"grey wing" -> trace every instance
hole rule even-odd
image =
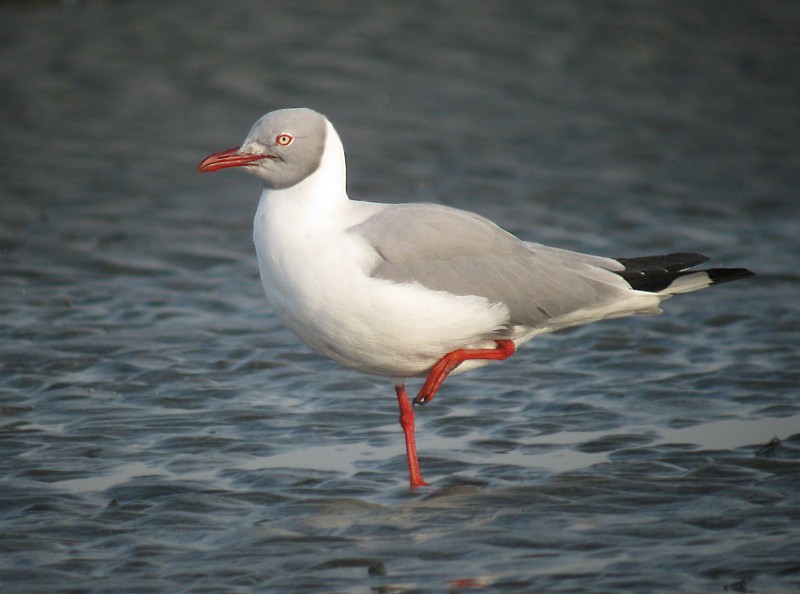
[[[400,204],[386,207],[350,230],[364,238],[377,254],[372,276],[400,283],[418,283],[428,288],[458,295],[478,295],[494,303],[504,303],[510,311],[510,323],[536,327],[548,325],[550,320],[583,309],[599,308],[619,298],[631,288],[614,272],[625,268],[616,260],[587,255],[522,241],[486,219],[472,213],[433,204]]]

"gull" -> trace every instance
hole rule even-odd
[[[449,374],[461,373],[492,362],[509,358],[521,344],[538,335],[593,322],[630,315],[660,313],[659,303],[672,296],[752,275],[746,268],[689,269],[709,259],[697,253],[673,253],[664,255],[616,259],[585,254],[521,240],[478,214],[437,204],[419,203],[389,204],[352,200],[347,196],[345,154],[339,135],[325,116],[307,108],[293,108],[269,112],[255,122],[241,146],[212,154],[198,165],[200,173],[236,167],[255,175],[263,184],[253,235],[262,283],[268,302],[285,325],[314,352],[360,372],[392,378],[399,406],[411,488],[425,486],[416,451],[413,407],[405,387],[407,378],[426,378],[413,404],[428,404]]]

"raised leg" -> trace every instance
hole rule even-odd
[[[414,400],[414,404],[423,405],[432,400],[439,388],[450,372],[464,361],[476,359],[491,360],[504,360],[510,357],[515,351],[515,345],[513,341],[504,339],[495,341],[498,347],[492,349],[461,349],[448,353],[434,365],[420,391]]]
[[[409,399],[404,385],[400,384],[395,386],[400,412],[400,423],[404,431],[410,486],[413,488],[429,485],[423,479],[420,471],[416,448],[414,415],[413,408]]]

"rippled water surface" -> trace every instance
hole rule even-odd
[[[797,592],[800,588],[800,151],[800,5],[790,2],[546,3],[364,2],[198,2],[1,3],[0,20],[0,590],[4,592]],[[393,390],[387,381],[347,371],[310,353],[274,318],[261,293],[250,235],[259,189],[254,179],[231,173],[197,176],[193,168],[206,154],[236,145],[261,113],[286,106],[311,106],[331,117],[346,145],[352,197],[384,201],[433,201],[475,210],[528,239],[601,254],[627,256],[673,251],[707,252],[719,266],[749,266],[759,276],[667,302],[664,316],[613,321],[538,339],[509,360],[453,379],[417,417],[421,464],[431,487],[410,493]]]

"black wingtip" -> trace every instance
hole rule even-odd
[[[670,272],[678,272],[701,264],[709,260],[709,257],[698,253],[671,253],[662,255],[628,258],[615,258],[629,270],[643,272],[655,270]]]
[[[673,253],[664,255],[630,258],[620,258],[616,260],[625,266],[625,270],[618,272],[633,288],[638,290],[657,293],[667,289],[677,278],[700,272],[707,273],[712,284],[724,283],[752,276],[754,272],[743,268],[718,268],[694,270],[688,270],[693,267],[706,262],[709,258],[701,254],[695,253]]]
[[[718,268],[714,269],[705,270],[709,276],[713,284],[718,284],[732,281],[754,276],[756,273],[744,268]]]

